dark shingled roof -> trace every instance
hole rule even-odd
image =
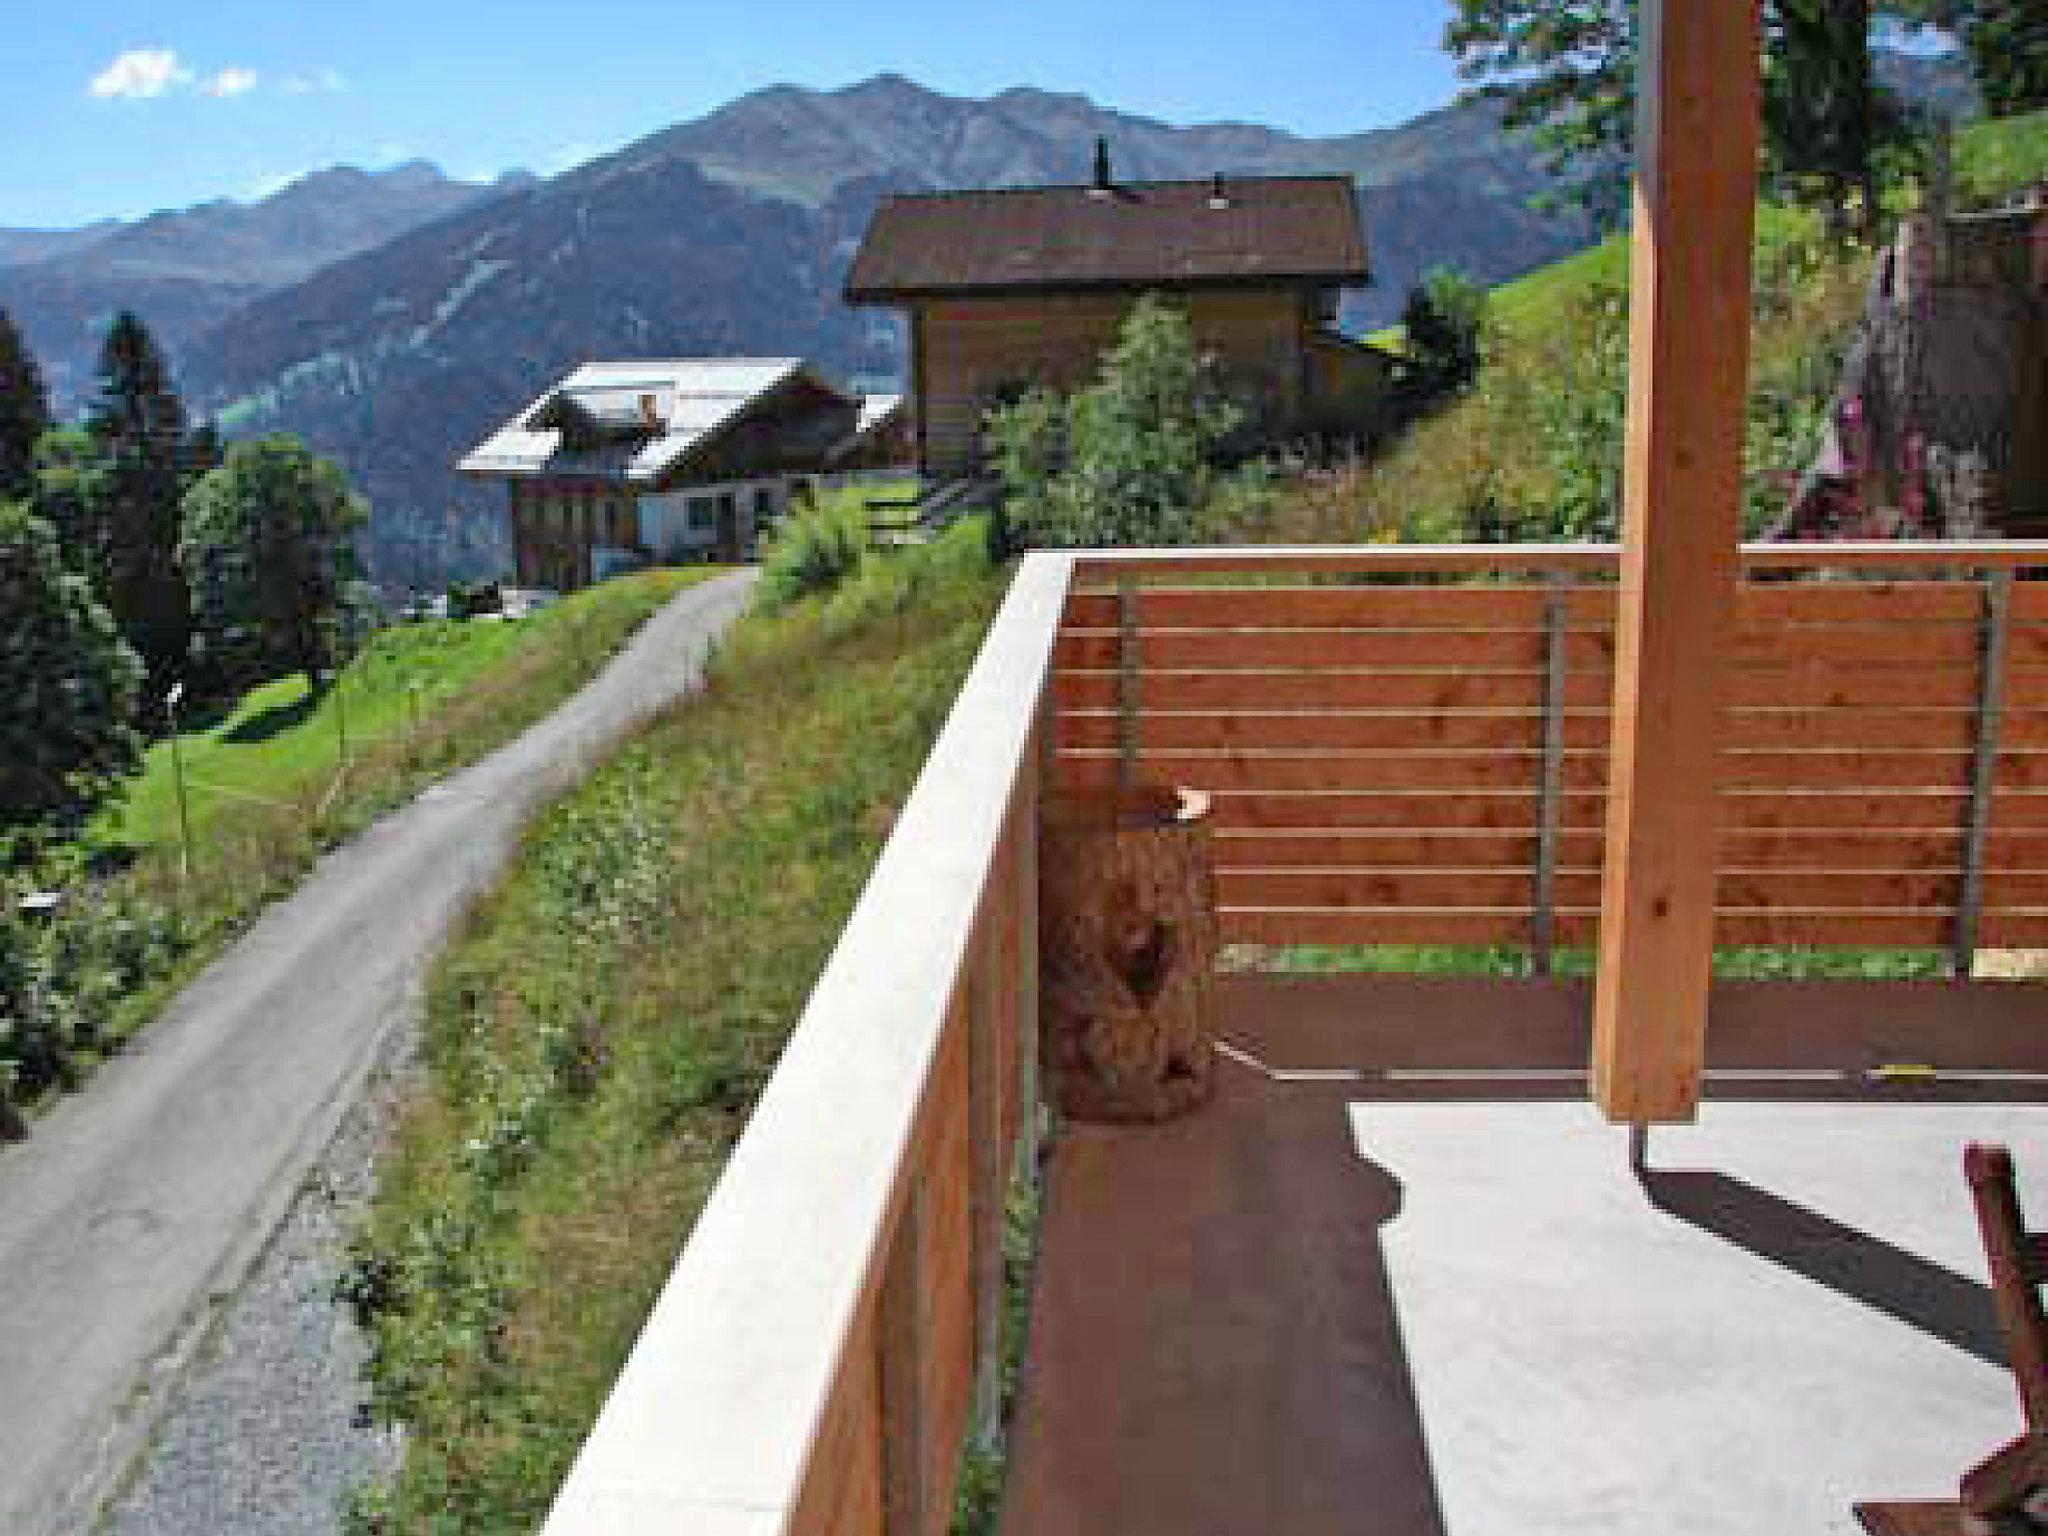
[[[1199,286],[1288,282],[1347,285],[1369,280],[1365,242],[1354,187],[1346,176],[1224,179],[1221,199],[1209,180],[1118,185],[1105,192],[1082,186],[892,196],[878,208],[849,274],[845,295],[853,303],[885,303],[910,297],[990,291]]]

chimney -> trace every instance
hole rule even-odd
[[[652,393],[642,393],[639,397],[640,414],[644,428],[651,433],[660,433],[663,428],[657,405],[657,396]]]
[[[1106,198],[1113,193],[1109,150],[1106,137],[1098,136],[1095,143],[1093,174],[1089,195],[1096,198]]]
[[[1213,210],[1226,210],[1232,206],[1231,201],[1226,191],[1223,173],[1219,171],[1213,174],[1211,191],[1208,200],[1208,207]]]

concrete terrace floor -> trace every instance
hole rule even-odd
[[[1717,992],[1710,1099],[1696,1125],[1656,1130],[1642,1181],[1627,1166],[1627,1137],[1584,1102],[1587,997],[1571,984],[1377,978],[1233,978],[1225,986],[1223,1088],[1215,1105],[1171,1127],[1070,1127],[1054,1160],[1003,1536],[1381,1536],[1853,1533],[1855,1500],[1951,1497],[1960,1471],[2020,1430],[1959,1157],[1971,1138],[2011,1143],[2037,1226],[2048,1205],[2048,994],[2023,984],[1751,984]],[[1900,1061],[1938,1063],[1945,1077],[1908,1090],[1871,1087],[1865,1068]]]

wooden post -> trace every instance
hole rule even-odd
[[[923,1536],[930,1525],[930,1491],[927,1486],[927,1412],[923,1390],[927,1341],[924,1318],[924,1177],[921,1169],[913,1172],[883,1273],[879,1305],[878,1334],[882,1472],[882,1536]]]
[[[1611,1120],[1637,1125],[1693,1118],[1703,1069],[1714,916],[1718,762],[1739,563],[1741,469],[1758,126],[1758,44],[1755,6],[1745,0],[1645,0],[1642,11],[1625,488],[1609,797],[1592,1070],[1595,1098]]]
[[[968,1112],[971,1276],[974,1318],[972,1431],[978,1443],[988,1448],[999,1442],[1001,1426],[1002,1332],[1004,1269],[1003,1247],[1008,1150],[1002,1138],[1003,1096],[1002,1077],[1007,976],[1004,955],[1014,917],[1015,891],[1007,882],[1014,858],[1015,832],[1008,831],[992,865],[989,890],[970,962],[967,1000],[969,1037]]]

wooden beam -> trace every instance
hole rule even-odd
[[[1611,1120],[1638,1125],[1690,1120],[1697,1108],[1703,1063],[1714,922],[1718,780],[1726,664],[1734,627],[1740,560],[1740,496],[1758,121],[1758,45],[1755,7],[1740,0],[1646,0],[1642,7],[1624,510],[1606,855],[1592,1069],[1595,1099]]]

